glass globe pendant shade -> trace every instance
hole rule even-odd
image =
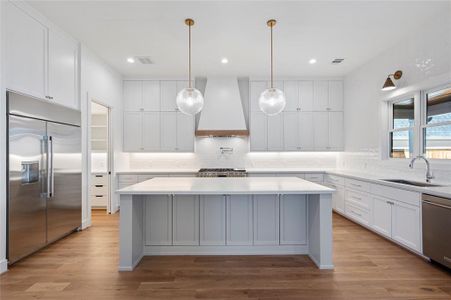
[[[280,90],[276,88],[269,88],[262,92],[259,98],[259,106],[262,112],[263,112],[269,116],[273,116],[278,114],[282,112],[286,105],[286,101],[284,93]]]
[[[200,91],[194,88],[185,88],[178,93],[176,99],[176,103],[179,110],[183,113],[189,115],[194,115],[198,113],[202,110],[204,103],[204,99]]]

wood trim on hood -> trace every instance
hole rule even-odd
[[[249,130],[196,130],[195,132],[195,136],[215,136],[219,137],[238,136],[249,136]]]

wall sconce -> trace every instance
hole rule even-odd
[[[396,86],[392,80],[391,77],[392,75],[393,79],[398,80],[402,77],[403,72],[400,69],[393,74],[389,74],[382,88],[382,91],[387,91],[392,90],[396,88]]]

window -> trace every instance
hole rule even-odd
[[[423,151],[426,157],[434,159],[451,159],[451,87],[447,87],[425,93],[425,111],[422,129],[423,129]]]
[[[415,116],[415,102],[413,97],[391,103],[391,114],[389,132],[389,139],[390,157],[395,158],[408,158],[412,157],[414,150],[414,138]]]

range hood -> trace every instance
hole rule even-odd
[[[201,113],[197,129],[195,133],[196,136],[216,136],[220,137],[229,136],[248,136],[249,134],[246,124],[242,101],[237,78],[233,77],[221,77],[217,78],[208,78],[206,84],[204,96],[204,107]]]

